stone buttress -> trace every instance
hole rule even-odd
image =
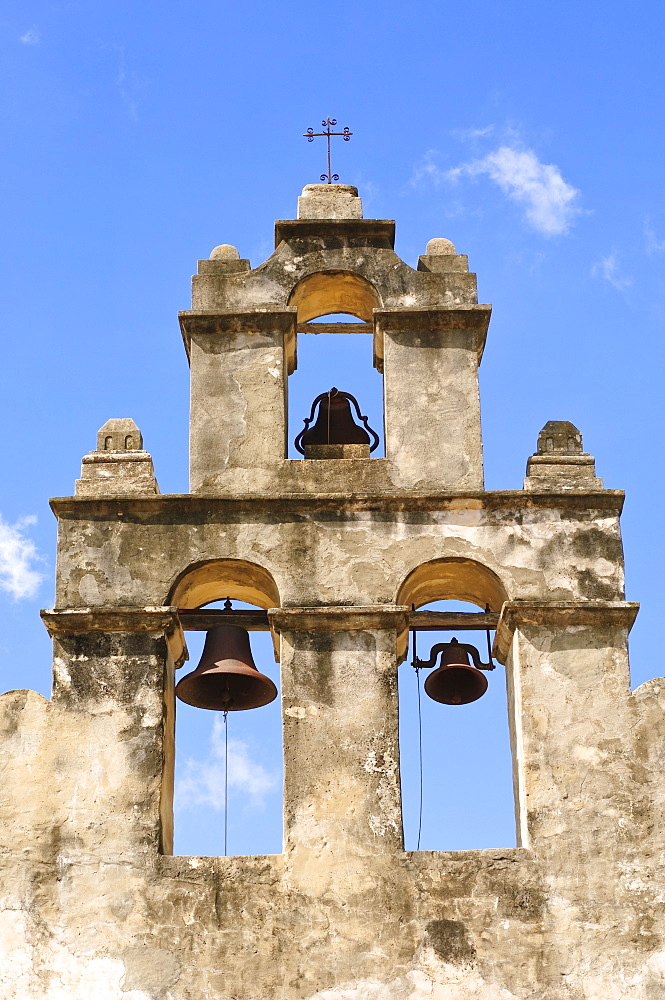
[[[179,316],[191,374],[190,494],[161,495],[138,429],[128,418],[108,421],[84,463],[75,495],[51,501],[59,525],[56,606],[42,615],[54,643],[52,700],[19,690],[0,697],[2,783],[0,837],[0,996],[28,1000],[435,1000],[656,1000],[665,995],[663,679],[630,692],[627,645],[637,606],[624,600],[620,491],[604,488],[574,426],[562,420],[544,426],[522,490],[484,491],[478,377],[491,308],[477,303],[475,277],[449,240],[433,239],[413,270],[394,253],[394,222],[364,219],[355,187],[310,184],[299,199],[298,218],[275,223],[275,253],[253,270],[231,245],[217,247],[193,279],[192,308]],[[508,686],[518,848],[482,851],[404,852],[398,752],[397,665],[404,656],[412,609],[442,599],[468,600],[495,615],[495,655],[505,667]],[[194,608],[228,596],[263,608],[280,659],[285,773],[283,854],[273,856],[196,858],[172,856],[175,677],[186,656],[185,634]],[[384,377],[385,457],[288,459],[287,385],[297,365],[297,338],[314,318],[338,313],[356,316],[355,335],[373,337],[375,365]]]

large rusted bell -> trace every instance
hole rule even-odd
[[[352,445],[368,446],[371,454],[379,445],[379,436],[369,425],[367,416],[362,415],[359,405],[354,396],[334,388],[319,395],[313,402],[309,417],[304,420],[304,427],[297,436],[294,443],[297,450],[307,457],[341,457],[328,454],[324,456],[313,454],[311,450],[329,446]],[[352,405],[356,415],[363,426],[356,425],[353,414]],[[315,424],[313,420],[318,406],[318,411]]]
[[[458,643],[454,637],[449,643],[441,643],[432,650],[433,658],[441,652],[441,665],[429,674],[425,681],[424,688],[429,697],[442,704],[455,705],[469,704],[479,699],[487,691],[488,681],[484,673],[470,663],[469,652],[477,663],[479,659],[477,650],[471,645]]]
[[[370,444],[370,437],[366,430],[356,424],[353,418],[348,394],[334,388],[318,397],[319,407],[316,423],[303,433],[301,440],[301,445],[344,444]]]
[[[195,707],[221,711],[233,711],[256,708],[272,702],[277,697],[277,688],[271,679],[258,671],[254,663],[251,651],[248,632],[244,628],[230,625],[221,625],[208,630],[201,659],[196,669],[182,678],[175,688],[176,695],[183,701]]]

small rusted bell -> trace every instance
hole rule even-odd
[[[372,452],[377,446],[379,441],[378,435],[369,426],[367,417],[361,414],[357,400],[350,394],[333,388],[327,392],[320,394],[313,402],[309,418],[304,419],[305,427],[295,439],[295,448],[304,455],[306,446],[358,444],[369,445]],[[353,417],[351,403],[364,426],[356,424]],[[311,425],[317,405],[318,409],[316,421]]]
[[[441,653],[441,665],[426,677],[424,688],[429,697],[442,704],[455,705],[469,704],[479,699],[487,690],[488,680],[482,671],[470,663],[470,654],[476,663],[480,661],[478,651],[471,645],[458,643],[454,637],[449,643],[440,643],[432,649],[431,659],[435,661],[437,654]]]
[[[208,630],[201,659],[196,669],[182,678],[175,688],[176,695],[184,702],[195,707],[221,711],[236,711],[260,707],[273,701],[277,696],[277,688],[271,679],[258,671],[254,663],[247,630],[241,627],[229,625],[221,625]]]

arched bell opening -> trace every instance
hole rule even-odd
[[[381,307],[381,300],[375,287],[364,278],[350,272],[332,271],[308,275],[297,284],[291,294],[289,304],[298,309],[298,367],[288,380],[288,458],[363,458],[384,456],[383,379],[373,366],[373,309]],[[313,439],[298,440],[303,432]]]
[[[504,667],[491,657],[488,642],[494,639],[472,616],[484,611],[499,612],[508,595],[497,575],[479,562],[463,559],[439,559],[415,567],[398,590],[397,603],[423,611],[445,612],[455,617],[454,628],[439,631],[425,630],[415,632],[415,656],[424,666],[414,670],[414,633],[400,638],[404,647],[407,637],[410,644],[398,673],[401,772],[405,843],[407,850],[454,850],[515,847],[516,841],[512,754]],[[420,800],[422,747],[422,815]]]
[[[374,308],[381,308],[381,300],[377,290],[368,280],[352,272],[336,270],[317,272],[306,276],[299,281],[291,292],[288,304],[297,308],[297,320],[300,325],[320,317],[336,314],[345,314],[357,317],[366,322],[371,322]]]
[[[283,769],[280,681],[273,642],[264,610],[279,606],[279,591],[269,571],[247,560],[210,560],[187,568],[174,583],[167,602],[180,608],[190,659],[180,669],[176,678],[175,718],[174,853],[187,856],[252,855],[281,853],[282,847],[283,805],[282,795]],[[221,703],[213,696],[219,687],[196,686],[196,674],[202,670],[204,681],[229,679],[224,670],[231,670],[233,701]],[[213,674],[222,667],[221,677]]]
[[[198,563],[187,567],[177,578],[172,586],[166,603],[179,608],[192,609],[229,597],[265,609],[281,606],[278,588],[272,576],[265,568],[249,561],[237,559],[217,559]]]

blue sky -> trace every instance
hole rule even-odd
[[[518,488],[541,426],[549,419],[573,420],[607,485],[627,489],[624,529],[628,598],[643,602],[630,647],[634,684],[664,672],[653,651],[661,649],[662,477],[660,449],[664,436],[662,398],[665,238],[662,42],[663,4],[479,2],[475,4],[364,2],[317,5],[301,3],[38,2],[5,0],[0,17],[1,262],[4,334],[0,397],[4,473],[0,487],[0,657],[3,688],[28,687],[50,692],[50,645],[37,610],[51,605],[56,532],[47,497],[71,494],[82,454],[94,448],[96,431],[110,416],[133,416],[152,454],[162,493],[187,489],[188,373],[175,313],[189,305],[189,276],[217,243],[233,243],[256,267],[272,251],[273,219],[294,217],[297,196],[325,167],[323,146],[301,137],[330,113],[355,133],[333,153],[341,181],[359,185],[367,217],[397,219],[397,251],[411,265],[434,235],[451,238],[478,274],[479,298],[495,307],[481,377],[487,487]],[[473,741],[473,725],[462,720],[457,736],[442,716],[428,717],[430,777],[423,847],[504,846],[510,835],[511,808],[502,707],[495,704],[489,746],[504,761],[496,775],[479,762],[463,807],[450,810],[434,763]],[[230,850],[279,850],[279,719],[276,705],[269,721],[237,720]],[[212,766],[209,787],[182,786],[179,851],[219,852],[216,776],[219,742],[212,715],[197,742],[184,723],[178,740],[185,781],[188,758]],[[294,421],[335,372],[355,372],[351,390],[380,425],[380,381],[362,357],[362,344],[326,344],[322,337],[301,347],[301,366],[293,381]],[[404,708],[409,803],[413,817],[412,704]],[[263,782],[249,782],[243,760],[263,769]]]

